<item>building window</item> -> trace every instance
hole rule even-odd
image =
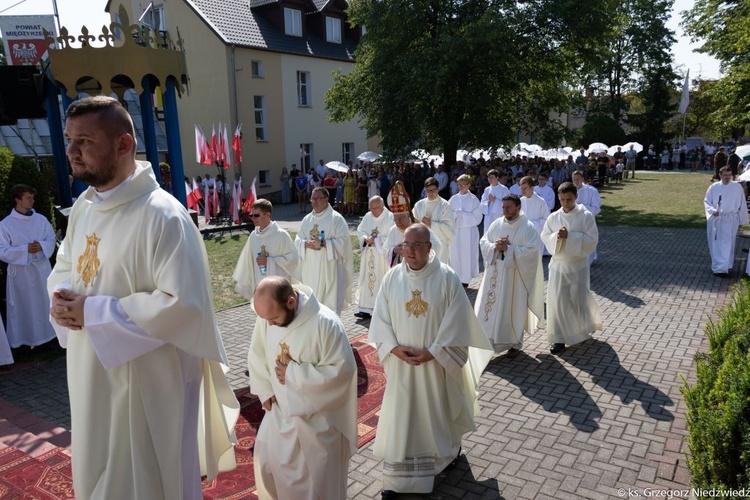
[[[337,18],[330,17],[326,17],[326,41],[334,43],[341,43],[341,20]]]
[[[297,71],[297,83],[298,105],[302,107],[307,107],[311,106],[310,87],[310,72]]]
[[[255,121],[256,141],[267,141],[265,114],[265,100],[264,96],[254,96],[254,111]]]
[[[353,160],[354,143],[342,143],[342,162],[347,163],[351,160]]]
[[[285,32],[288,35],[302,37],[301,15],[301,11],[296,9],[284,8]]]
[[[313,144],[306,144],[302,143],[304,144],[300,144],[300,164],[301,168],[304,173],[310,173],[312,165],[313,149]]]
[[[258,177],[259,184],[262,186],[269,186],[270,184],[269,180],[270,178],[270,171],[268,170],[259,170]]]
[[[252,77],[257,78],[262,78],[264,77],[264,73],[263,62],[261,61],[255,61],[254,59],[251,63]]]

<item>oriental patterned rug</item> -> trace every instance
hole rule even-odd
[[[203,483],[204,499],[218,499],[227,500],[257,498],[253,465],[253,449],[256,434],[264,413],[261,404],[257,398],[249,393],[249,389],[242,389],[235,392],[241,407],[241,413],[235,429],[238,440],[235,450],[237,468],[232,471],[219,474],[213,481]],[[366,335],[361,335],[351,340],[358,369],[358,447],[363,446],[375,437],[381,404],[385,388],[385,376],[379,361],[376,350],[366,343]]]
[[[13,447],[6,447],[0,450],[0,499],[33,499],[56,500],[73,499],[72,475],[70,467],[70,457],[64,450],[57,448],[38,456],[34,457]]]

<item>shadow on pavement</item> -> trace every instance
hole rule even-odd
[[[432,493],[428,495],[416,495],[404,496],[404,500],[422,498],[432,498],[436,499],[447,498],[455,498],[455,488],[460,483],[470,483],[475,486],[468,488],[475,494],[475,498],[506,500],[500,493],[498,483],[495,478],[477,480],[467,460],[465,455],[461,455],[456,466],[450,470],[444,471],[437,476],[434,488]]]
[[[651,418],[661,421],[673,421],[674,415],[664,407],[675,405],[670,397],[655,386],[639,380],[629,371],[621,366],[619,358],[614,348],[607,343],[597,339],[590,339],[574,347],[567,349],[561,353],[561,358],[577,368],[590,374],[593,382],[620,399],[624,405],[636,400],[640,402],[644,410]]]
[[[518,387],[524,396],[542,406],[547,413],[561,413],[569,416],[571,425],[583,432],[593,432],[600,427],[597,422],[603,415],[593,399],[579,381],[552,355],[541,354],[533,358],[522,351],[517,357],[511,360],[504,356],[496,357],[488,366],[487,371]]]

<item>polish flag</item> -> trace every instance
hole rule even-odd
[[[241,135],[241,130],[242,124],[238,124],[235,130],[231,146],[234,152],[234,166],[239,166],[242,162],[242,158]]]
[[[225,123],[223,131],[222,151],[223,159],[223,167],[226,171],[230,164],[230,144],[228,140],[228,137],[226,125]]]
[[[217,146],[217,139],[215,129],[215,125],[212,125],[211,149],[212,155],[212,161],[218,161],[219,158]]]
[[[194,193],[193,193],[189,184],[186,180],[185,182],[185,188],[187,195],[187,204],[188,208],[192,210],[196,210],[197,208],[197,200],[195,197]]]
[[[242,179],[240,176],[239,180],[234,182],[232,197],[231,204],[232,202],[232,216],[233,220],[236,224],[240,224],[240,214],[242,207]]]
[[[213,163],[211,147],[202,130],[198,127],[201,142],[200,145],[201,150],[200,161],[201,164],[212,165]]]
[[[194,179],[193,178],[192,185],[192,189],[191,194],[195,197],[196,203],[197,204],[199,200],[203,199],[203,196],[200,188],[200,184]]]
[[[203,164],[203,156],[202,158],[203,150],[203,138],[198,125],[195,125],[195,135],[196,157],[196,163]]]
[[[243,210],[246,213],[251,213],[251,207],[254,202],[257,198],[256,187],[255,189],[257,177],[258,176],[254,177],[244,205]]]

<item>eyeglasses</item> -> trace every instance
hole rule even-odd
[[[429,193],[433,193],[438,192],[438,188],[426,188],[425,191]]]
[[[252,213],[254,214],[250,214],[250,217],[254,218],[258,218],[263,214],[256,213]]]
[[[431,242],[421,242],[409,243],[405,242],[401,244],[403,249],[408,249],[419,250],[426,245],[430,243]]]
[[[328,200],[328,197],[320,196],[315,196],[310,198],[312,199],[310,200]]]

